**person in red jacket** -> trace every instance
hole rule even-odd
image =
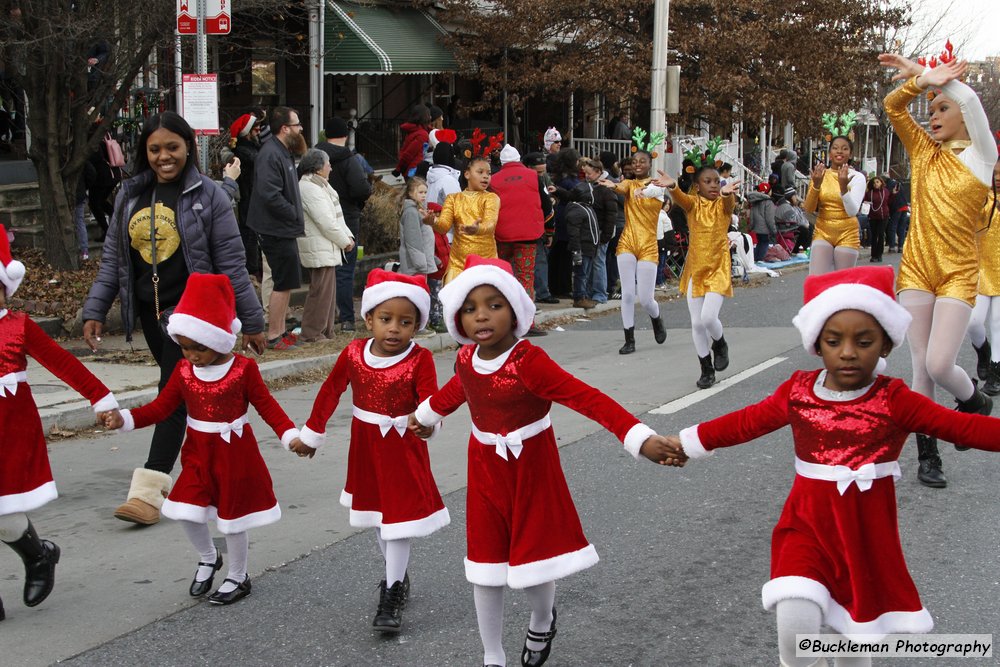
[[[500,153],[501,169],[491,178],[491,189],[500,197],[501,205],[495,233],[499,257],[511,264],[515,277],[529,295],[534,299],[535,260],[538,241],[543,235],[545,221],[552,213],[552,203],[537,172],[521,163],[521,155],[514,146],[507,144]],[[526,335],[545,335],[544,331],[532,325]]]
[[[406,134],[399,152],[399,159],[392,174],[397,177],[401,175],[407,178],[413,175],[418,165],[424,160],[424,145],[428,143],[431,118],[430,110],[426,105],[418,104],[411,110],[409,122],[402,123],[400,128]]]

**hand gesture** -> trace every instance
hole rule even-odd
[[[116,430],[122,428],[124,425],[124,420],[119,410],[114,408],[113,410],[102,412],[97,415],[98,423],[102,423],[107,430]]]
[[[940,87],[953,80],[958,79],[965,75],[968,67],[967,61],[963,60],[952,60],[947,63],[943,63],[932,69],[920,75],[918,83],[922,87]]]
[[[433,226],[435,222],[437,217],[437,213],[424,209],[420,209],[421,221],[424,225]]]
[[[899,71],[892,77],[891,81],[907,80],[915,76],[922,74],[924,67],[913,61],[901,55],[884,53],[879,55],[878,59],[880,66],[888,68],[894,68]]]
[[[850,167],[845,163],[839,168],[837,176],[842,195],[847,193],[850,179]]]
[[[242,337],[241,346],[244,351],[252,351],[258,355],[263,355],[266,347],[266,339],[264,331],[259,333],[253,334],[244,333]]]
[[[95,320],[86,320],[83,326],[83,336],[86,343],[93,352],[97,352],[102,339],[103,323]]]
[[[738,187],[742,184],[740,179],[736,179],[731,181],[730,181],[720,189],[720,193],[724,196],[731,195],[738,191]]]
[[[428,438],[433,434],[433,426],[424,426],[416,418],[415,413],[411,413],[408,417],[408,430],[412,432],[419,437],[426,440]]]
[[[812,185],[816,189],[821,189],[826,170],[826,165],[819,161],[813,168],[811,172]]]
[[[480,224],[482,221],[481,219],[477,219],[472,225],[465,225],[461,228],[463,232],[468,235],[474,235],[479,232]]]
[[[599,185],[613,189],[616,185],[614,182],[608,179],[600,179],[597,181],[598,185]]]
[[[657,170],[657,177],[651,181],[651,184],[661,187],[670,189],[676,187],[676,180],[667,176],[662,170]]]
[[[223,175],[235,181],[238,179],[241,173],[241,160],[237,157],[233,157],[230,163],[223,168]]]
[[[313,458],[316,452],[316,449],[308,446],[303,443],[300,438],[296,437],[289,443],[289,450],[300,457]]]
[[[670,438],[658,435],[652,435],[643,442],[639,452],[648,459],[662,465],[666,465],[678,467],[682,467],[688,458],[683,452],[678,439],[672,442]]]

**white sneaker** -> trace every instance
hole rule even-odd
[[[82,261],[87,261],[90,259],[89,254],[88,252],[82,252],[81,257]]]

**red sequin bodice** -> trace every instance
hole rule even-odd
[[[0,376],[26,370],[27,366],[26,350],[27,346],[25,326],[28,319],[26,315],[22,313],[9,312],[4,317],[0,318]]]

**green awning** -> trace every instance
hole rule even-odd
[[[440,24],[425,11],[412,7],[363,5],[350,2],[327,0],[325,16],[325,47],[324,72],[331,74],[367,75],[376,74],[426,74],[457,71],[458,67],[453,55],[438,39],[446,33]]]

